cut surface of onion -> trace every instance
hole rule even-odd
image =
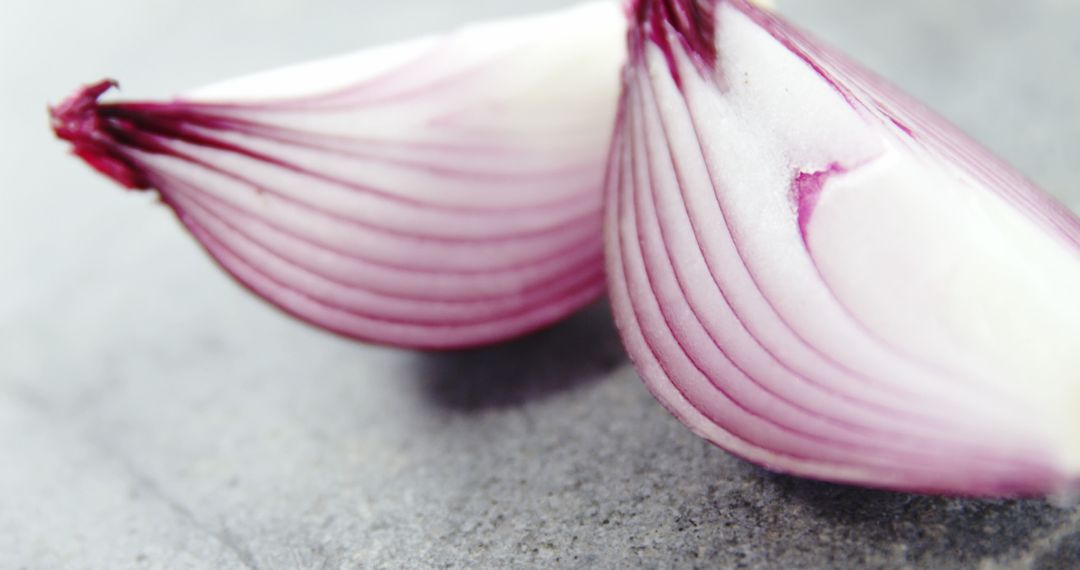
[[[606,237],[609,284],[618,324],[632,358],[653,394],[692,430],[719,446],[770,469],[812,478],[908,491],[993,496],[1042,494],[1075,490],[1080,466],[1080,224],[1073,214],[948,123],[874,74],[747,0],[636,0],[631,9],[630,53],[608,178]]]
[[[130,189],[154,189],[221,266],[258,295],[303,320],[350,337],[398,346],[441,349],[473,346],[509,339],[557,321],[598,297],[603,289],[602,186],[625,51],[625,13],[614,1],[590,3],[545,15],[471,25],[455,32],[241,78],[188,93],[168,102],[98,101],[114,82],[87,86],[52,110],[53,129],[90,165]]]

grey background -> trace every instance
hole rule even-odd
[[[30,569],[650,567],[875,568],[1065,568],[1080,565],[1080,512],[1041,502],[945,500],[839,487],[767,474],[697,440],[651,400],[628,365],[602,303],[556,328],[504,346],[465,353],[431,355],[362,346],[321,333],[275,312],[223,277],[152,195],[125,193],[68,156],[48,132],[44,109],[76,86],[108,75],[122,80],[127,95],[159,96],[230,76],[441,29],[458,22],[568,4],[553,0],[364,1],[221,0],[52,2],[4,0],[0,29],[0,568]],[[1011,1],[999,0],[786,0],[791,17],[886,74],[949,116],[1078,210],[1080,131],[1080,3],[1070,0]]]

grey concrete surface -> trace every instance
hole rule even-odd
[[[454,354],[429,355],[363,346],[326,335],[274,312],[221,275],[152,196],[122,192],[75,161],[49,136],[44,109],[76,85],[108,75],[122,80],[127,94],[154,96],[247,72],[434,30],[483,15],[519,13],[568,2],[484,0],[374,2],[366,0],[4,1],[0,19],[0,569],[591,568],[1073,568],[1080,566],[1080,512],[1039,501],[971,501],[909,496],[807,482],[765,473],[699,441],[654,403],[629,367],[602,303],[555,329],[500,347]],[[1080,34],[1080,4],[1072,0],[908,0],[781,0],[791,17],[867,62],[938,108],[1071,205],[1080,210]]]

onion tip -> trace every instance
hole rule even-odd
[[[715,3],[692,0],[665,0],[661,1],[633,0],[630,17],[639,29],[646,31],[648,40],[661,48],[668,60],[670,70],[677,84],[681,83],[674,57],[675,50],[671,43],[672,39],[682,44],[681,47],[694,56],[703,74],[715,67],[717,56],[715,37]],[[640,44],[635,45],[635,37],[631,34],[631,58],[640,57],[640,51],[645,47]],[[674,34],[669,37],[668,28]]]
[[[105,93],[120,84],[112,79],[105,79],[98,82],[83,86],[72,95],[57,105],[49,107],[50,123],[56,136],[72,144],[72,153],[79,157],[94,169],[114,180],[126,188],[144,190],[151,186],[142,170],[120,152],[115,138],[123,126],[112,123],[100,114],[99,98]]]

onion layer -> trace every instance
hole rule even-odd
[[[88,163],[129,189],[155,189],[221,266],[258,295],[303,320],[350,337],[393,345],[439,349],[479,345],[514,337],[557,321],[597,297],[604,287],[602,252],[602,182],[618,90],[618,70],[625,58],[625,16],[614,2],[600,2],[538,17],[474,25],[448,35],[432,37],[222,83],[167,102],[98,102],[113,82],[89,85],[52,110],[54,130]]]
[[[606,233],[609,282],[619,328],[634,362],[654,395],[695,432],[726,449],[773,470],[821,479],[902,490],[971,495],[1024,495],[1066,490],[1076,485],[1080,462],[1080,222],[1068,211],[939,117],[866,70],[746,0],[638,0],[633,3],[630,56],[609,173]]]

